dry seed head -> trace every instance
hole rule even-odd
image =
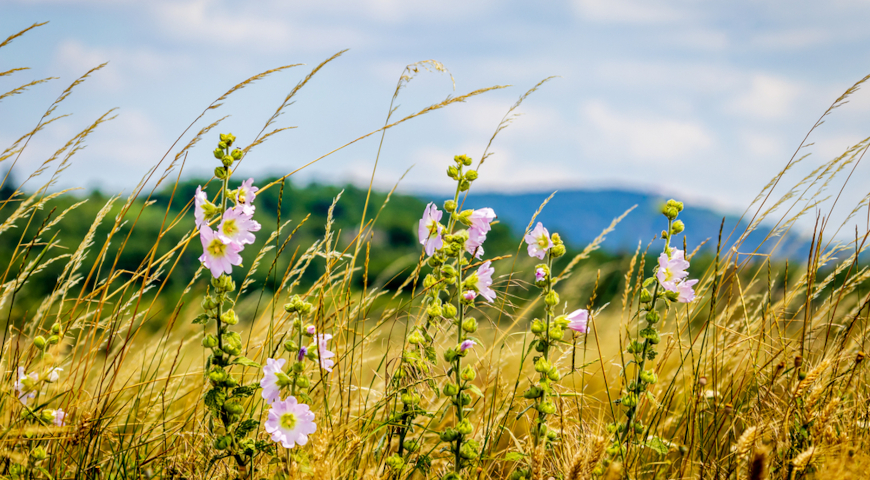
[[[755,449],[748,466],[748,480],[766,480],[768,477],[768,466],[770,449],[767,447],[761,447]]]
[[[613,462],[609,467],[604,476],[604,480],[621,480],[623,472],[623,467],[621,462]]]
[[[807,467],[811,462],[813,458],[815,451],[815,447],[811,447],[797,455],[793,461],[793,465],[796,471],[801,471]]]
[[[805,378],[797,385],[794,395],[798,397],[802,396],[813,383],[817,380],[830,364],[830,359],[826,359],[819,364],[819,365],[809,372]]]
[[[744,457],[754,445],[759,436],[760,433],[758,428],[754,426],[749,426],[739,438],[734,446],[733,450],[737,455],[739,457]]]

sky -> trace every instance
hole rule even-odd
[[[397,118],[446,99],[492,85],[512,85],[414,119],[386,132],[374,184],[388,189],[413,165],[400,185],[401,191],[443,192],[452,187],[444,172],[456,153],[479,158],[503,116],[520,95],[546,77],[557,76],[526,99],[512,124],[497,136],[474,189],[507,192],[616,187],[658,192],[722,210],[741,212],[776,173],[785,166],[821,114],[845,90],[870,72],[870,4],[867,0],[706,2],[697,0],[443,1],[374,0],[302,2],[279,0],[236,2],[213,0],[0,0],[0,38],[10,35],[36,22],[50,21],[0,50],[0,72],[23,66],[31,69],[0,78],[0,93],[48,75],[60,78],[0,101],[0,144],[3,148],[34,125],[49,104],[77,77],[102,62],[110,63],[75,91],[57,113],[74,113],[40,135],[15,168],[21,178],[79,130],[113,107],[119,116],[95,132],[58,185],[129,192],[147,169],[161,159],[188,125],[215,99],[244,78],[281,65],[304,64],[272,75],[234,94],[221,108],[207,113],[191,131],[229,114],[217,130],[234,132],[242,146],[251,141],[287,94],[315,65],[342,49],[350,49],[321,70],[297,95],[275,126],[296,128],[278,134],[246,157],[240,174],[258,177],[285,174],[384,124],[396,84],[406,65],[429,59],[440,61],[451,73],[421,72],[399,93]],[[793,169],[791,183],[868,135],[870,92],[864,89],[826,119],[808,140],[810,157]],[[381,138],[376,135],[347,147],[296,174],[295,181],[368,184]],[[207,177],[214,167],[214,133],[189,152],[182,175]],[[839,201],[847,210],[867,194],[870,170],[861,162]],[[828,189],[836,196],[842,184],[835,182]]]

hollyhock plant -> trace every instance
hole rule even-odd
[[[687,303],[692,302],[695,298],[694,285],[698,283],[698,279],[694,279],[681,282],[676,287],[676,291],[678,295],[677,301],[683,303]]]
[[[496,299],[496,292],[491,288],[493,282],[492,275],[494,272],[494,267],[491,266],[491,261],[486,261],[477,269],[477,282],[475,286],[478,292],[490,303]]]
[[[465,243],[465,250],[470,254],[476,258],[480,258],[484,253],[483,244],[486,239],[486,234],[480,230],[474,227],[473,227],[468,230],[468,238]]]
[[[216,207],[209,201],[206,193],[202,190],[201,186],[198,186],[194,197],[195,205],[194,213],[195,219],[195,224],[198,229],[208,224],[208,219],[213,216],[216,211]]]
[[[261,392],[262,397],[268,404],[272,404],[280,399],[280,394],[281,386],[279,383],[278,373],[283,373],[283,367],[287,361],[284,358],[276,360],[270,358],[266,360],[266,364],[262,369],[264,375],[260,382]]]
[[[242,261],[241,257],[238,252],[242,250],[242,246],[222,237],[222,235],[216,233],[207,226],[203,226],[200,231],[200,236],[204,252],[199,259],[210,271],[214,278],[218,278],[223,273],[230,274],[232,270],[232,265],[241,265]]]
[[[253,186],[254,178],[250,178],[243,182],[237,190],[235,199],[238,206],[242,207],[242,211],[247,215],[253,215],[255,210],[253,202],[256,197],[256,193],[260,188]]]
[[[250,214],[246,214],[240,206],[237,206],[224,213],[222,220],[218,228],[218,232],[223,236],[224,240],[234,243],[240,246],[247,244],[251,244],[255,241],[255,237],[253,233],[261,229],[261,225],[253,219]]]
[[[300,404],[295,397],[289,396],[286,400],[274,402],[271,406],[265,425],[266,432],[270,434],[273,441],[280,444],[285,448],[290,449],[297,445],[302,446],[308,442],[308,436],[316,431],[317,426],[314,422],[315,415],[306,404]]]
[[[523,238],[528,245],[528,253],[531,257],[535,257],[539,259],[543,259],[547,251],[554,245],[550,237],[548,230],[543,226],[541,222],[538,222],[534,229]]]
[[[429,203],[424,211],[423,216],[419,222],[418,231],[419,242],[424,246],[425,251],[428,256],[432,256],[436,250],[442,249],[443,245],[442,232],[444,227],[439,223],[442,217],[442,212],[438,210],[434,203]]]
[[[662,252],[659,257],[658,268],[656,276],[663,288],[672,292],[676,291],[676,283],[685,278],[689,273],[685,270],[690,266],[689,262],[685,260],[683,251],[679,249],[672,249],[669,256],[668,252]]]
[[[335,364],[334,360],[332,360],[336,355],[335,353],[328,350],[327,347],[327,342],[334,337],[330,334],[317,334],[316,338],[318,350],[318,354],[321,367],[328,372],[332,373],[332,368]]]
[[[570,329],[580,333],[586,333],[587,329],[588,317],[588,311],[585,309],[579,309],[567,315],[569,322],[566,327]]]

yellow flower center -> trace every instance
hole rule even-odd
[[[208,251],[212,257],[221,257],[225,255],[227,245],[225,244],[217,238],[214,238],[209,244],[207,248]]]
[[[292,430],[295,428],[297,421],[297,417],[292,413],[287,413],[283,414],[280,418],[280,423],[282,428],[288,430]]]
[[[547,236],[545,235],[541,235],[538,240],[537,242],[540,248],[544,250],[548,248],[549,246],[549,240]]]
[[[239,230],[235,219],[228,219],[223,222],[223,233],[227,236],[232,238]]]
[[[429,236],[430,238],[433,237],[437,236],[438,232],[438,224],[435,220],[430,220],[428,224]]]

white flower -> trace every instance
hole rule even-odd
[[[65,426],[65,419],[67,415],[63,410],[59,408],[59,409],[52,411],[53,421],[54,425],[60,427]]]
[[[286,362],[283,358],[276,360],[269,358],[266,362],[262,369],[264,375],[260,382],[260,385],[262,389],[261,393],[262,397],[267,403],[272,404],[280,399],[280,394],[281,386],[279,383],[278,373],[283,373],[283,367]]]
[[[265,430],[270,434],[273,441],[279,443],[285,448],[292,448],[297,445],[305,445],[308,440],[308,436],[316,431],[315,416],[310,410],[308,405],[297,403],[296,397],[290,396],[285,400],[273,402],[265,424]]]
[[[17,372],[17,379],[14,384],[14,388],[18,394],[18,399],[25,403],[34,398],[36,395],[35,387],[39,377],[37,373],[33,372],[27,375],[24,367],[18,367]]]
[[[59,380],[60,376],[60,372],[64,371],[62,370],[64,369],[57,367],[50,369],[47,374],[46,381],[50,383],[53,383]]]

